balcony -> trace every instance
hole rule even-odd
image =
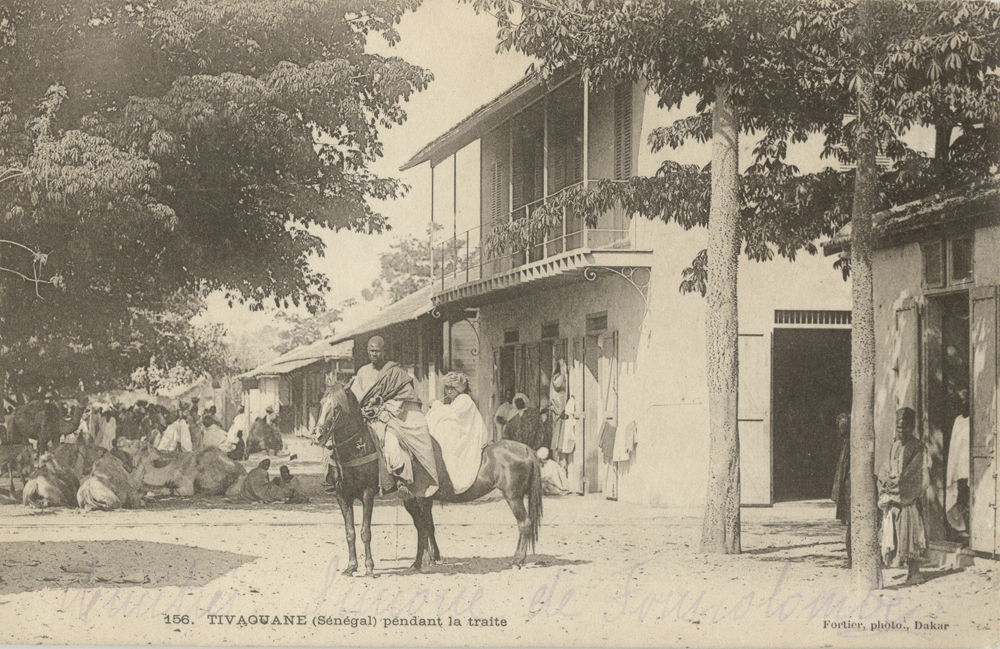
[[[527,248],[491,255],[484,252],[481,242],[493,227],[493,223],[465,231],[436,244],[432,248],[432,270],[435,287],[434,303],[438,306],[449,305],[471,307],[497,299],[507,299],[534,289],[546,289],[582,279],[586,269],[648,267],[652,251],[637,249],[631,216],[618,207],[601,216],[595,228],[587,226],[581,216],[564,211],[561,223],[551,228]],[[540,198],[513,211],[502,223],[528,217],[545,201]]]

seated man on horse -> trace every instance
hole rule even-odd
[[[349,387],[357,398],[366,421],[377,439],[389,472],[405,484],[413,495],[420,497],[431,497],[438,489],[438,476],[431,436],[412,379],[397,363],[385,360],[385,342],[381,337],[375,336],[369,340],[367,347],[370,363],[360,368]],[[424,471],[419,473],[414,470],[413,461],[420,464]]]
[[[443,378],[444,401],[434,401],[426,416],[431,434],[439,443],[446,468],[456,495],[462,493],[474,484],[482,463],[482,450],[489,442],[489,435],[484,421],[470,393],[468,377],[463,373],[451,372]]]

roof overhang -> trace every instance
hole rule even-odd
[[[432,299],[434,291],[433,285],[428,285],[401,299],[389,305],[367,320],[343,334],[336,334],[329,340],[333,345],[350,339],[377,331],[393,325],[414,321],[431,312],[435,308]]]
[[[437,291],[433,300],[436,307],[449,309],[474,308],[564,286],[589,279],[595,279],[605,272],[632,272],[636,269],[649,269],[652,264],[652,251],[579,249],[561,255],[525,265],[497,275]]]
[[[873,232],[875,248],[890,247],[920,238],[932,232],[1000,225],[1000,187],[987,183],[939,194],[888,209],[873,215]],[[829,241],[823,244],[824,254],[845,254],[850,249],[852,228],[849,222]]]
[[[433,167],[473,142],[481,138],[514,115],[540,99],[549,91],[573,78],[576,74],[558,70],[552,77],[546,80],[538,73],[529,74],[495,98],[477,109],[449,130],[428,144],[399,168],[404,171],[429,161]]]

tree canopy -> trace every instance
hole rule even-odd
[[[8,90],[0,100],[0,238],[26,247],[0,246],[0,337],[0,362],[10,378],[44,358],[54,372],[53,357],[114,358],[109,376],[123,377],[149,360],[123,343],[180,293],[190,295],[221,289],[233,300],[260,306],[267,300],[320,310],[326,278],[308,268],[309,256],[323,254],[323,244],[308,226],[376,232],[386,229],[385,219],[368,202],[398,197],[407,189],[397,180],[376,175],[369,167],[383,154],[380,133],[405,121],[404,103],[429,83],[431,74],[398,58],[370,53],[366,43],[377,34],[392,44],[399,38],[394,26],[419,0],[166,0],[13,0],[0,9],[0,86]],[[61,378],[74,383],[105,370],[84,362]],[[60,286],[29,281],[37,270]]]

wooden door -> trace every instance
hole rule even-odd
[[[771,444],[768,421],[770,398],[770,357],[766,337],[762,334],[740,334],[738,340],[739,367],[738,402],[738,427],[740,458],[741,505],[770,505],[772,501],[771,483],[772,479],[771,454]]]
[[[998,287],[976,287],[971,291],[970,328],[970,339],[972,371],[971,383],[970,478],[970,546],[972,550],[994,554],[998,553],[998,500],[1000,496],[997,475],[997,443],[1000,420],[998,415],[998,374],[1000,367],[998,356]]]
[[[618,411],[618,336],[616,331],[603,337],[601,342],[600,377],[600,400],[601,416],[598,433],[598,438],[602,429],[607,429],[615,433],[619,432]],[[616,467],[611,457],[601,451],[600,456],[599,483],[599,490],[607,494],[611,498],[617,498],[617,478]]]
[[[920,354],[919,317],[918,306],[913,298],[907,298],[895,312],[894,361],[895,408],[910,407],[920,414],[921,410],[919,383]]]

